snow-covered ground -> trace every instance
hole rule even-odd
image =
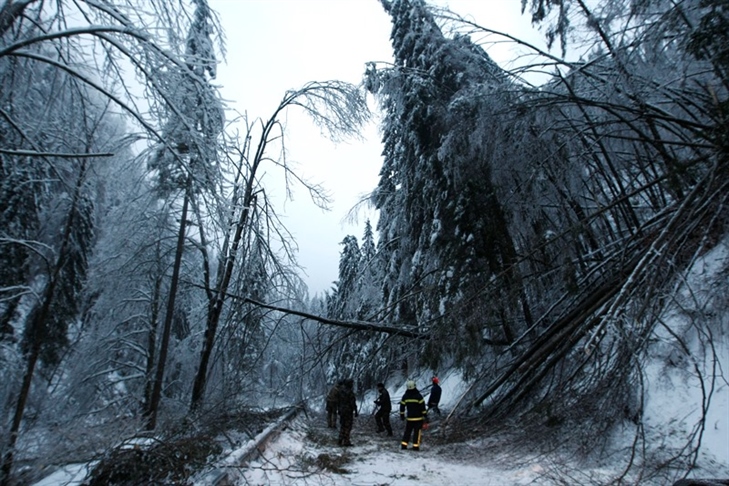
[[[219,463],[236,485],[326,486],[433,485],[606,485],[611,484],[624,468],[624,456],[616,455],[614,460],[599,464],[586,464],[564,456],[517,451],[501,445],[498,438],[488,437],[464,443],[447,443],[442,440],[436,420],[433,429],[425,431],[421,451],[400,450],[401,423],[397,418],[397,402],[404,391],[403,387],[390,389],[394,407],[392,418],[394,437],[376,433],[372,412],[374,393],[368,393],[360,404],[360,415],[355,421],[352,437],[354,446],[344,448],[337,445],[338,430],[326,428],[324,414],[319,410],[300,415],[267,446],[260,456],[242,467],[235,466],[228,459],[251,447],[250,442],[228,453]],[[684,439],[690,428],[695,411],[692,404],[701,397],[692,392],[692,381],[677,379],[656,368],[654,372],[656,386],[646,410],[652,414],[647,419],[647,434],[654,438],[660,438],[668,445]],[[729,478],[729,388],[724,382],[713,397],[710,416],[703,438],[704,451],[698,463],[700,468],[692,473],[691,477]],[[69,465],[34,486],[81,486],[89,465]],[[466,386],[457,374],[440,378],[443,389],[442,409],[446,412],[459,400]],[[211,475],[207,475],[196,482],[196,486],[208,486]],[[663,486],[665,482],[647,480],[638,484]],[[631,428],[626,426],[624,441],[630,440]],[[424,376],[418,383],[423,385],[428,381]]]
[[[312,415],[298,421],[267,448],[259,458],[237,471],[239,485],[399,485],[609,485],[624,473],[630,456],[630,446],[636,436],[636,426],[629,422],[615,431],[613,453],[596,462],[585,463],[557,452],[549,454],[510,449],[501,445],[495,436],[465,443],[446,443],[437,440],[438,430],[426,432],[421,451],[400,450],[399,436],[402,432],[399,420],[393,420],[395,437],[377,436],[371,414],[375,392],[366,393],[353,433],[354,448],[338,448],[336,431],[324,428],[324,417]],[[696,468],[688,473],[689,478],[729,479],[729,381],[729,320],[721,294],[711,290],[729,258],[729,246],[725,243],[700,259],[690,273],[675,305],[668,308],[661,327],[657,329],[646,368],[643,372],[645,392],[642,410],[644,442],[649,469],[672,455],[693,436],[692,447],[701,442],[701,451],[696,460]],[[446,412],[458,404],[468,385],[456,373],[440,377],[443,390],[441,408]],[[688,474],[679,467],[658,478],[628,476],[621,483],[662,486]],[[404,391],[404,383],[387,386],[396,403]],[[415,377],[426,398],[430,374]],[[705,422],[699,420],[703,407],[707,409]],[[633,458],[638,466],[644,457]]]
[[[396,415],[397,404],[404,391],[404,383],[389,383],[388,387],[393,401],[393,437],[376,434],[372,413],[374,390],[365,394],[352,435],[353,447],[337,447],[337,430],[326,428],[321,409],[301,415],[261,452],[261,456],[241,467],[229,460],[240,456],[240,451],[252,448],[249,442],[229,451],[218,463],[238,485],[289,485],[294,486],[359,485],[602,485],[613,484],[626,467],[626,447],[634,440],[636,428],[631,422],[615,432],[614,443],[616,453],[588,464],[556,452],[547,454],[504,447],[499,437],[486,437],[465,443],[448,443],[441,439],[438,427],[425,433],[421,451],[401,450],[399,442],[402,426]],[[729,300],[710,288],[723,278],[720,270],[728,267],[729,245],[723,244],[698,261],[687,279],[683,296],[663,318],[663,325],[657,329],[646,369],[643,374],[646,392],[642,412],[647,457],[659,463],[694,435],[694,447],[699,440],[702,446],[690,478],[729,478],[729,376],[725,370],[729,370],[729,316],[726,312]],[[457,405],[468,387],[456,372],[440,377],[443,390],[441,407],[446,413]],[[34,486],[81,485],[89,465],[68,465]],[[667,480],[628,477],[622,484],[665,485]],[[430,374],[414,377],[426,397]],[[673,470],[667,477],[681,477],[685,471]],[[708,410],[702,427],[699,419],[703,407]],[[210,484],[201,478],[198,485]]]
[[[625,456],[616,455],[613,460],[598,465],[581,463],[573,458],[511,450],[499,446],[498,439],[488,437],[465,443],[446,443],[438,439],[438,429],[425,431],[421,451],[400,450],[401,425],[393,411],[394,438],[376,434],[370,406],[374,397],[367,394],[352,434],[353,447],[345,448],[337,446],[337,430],[326,429],[324,416],[315,414],[300,418],[267,447],[262,456],[232,474],[240,485],[343,485],[502,485],[608,485],[623,472]],[[705,432],[704,443],[705,450],[699,461],[700,468],[689,477],[729,478],[729,431],[727,427],[729,388],[725,385],[715,396],[710,426]],[[652,394],[657,406],[655,412],[665,414],[663,423],[657,415],[652,416],[651,434],[675,442],[682,439],[692,415],[683,411],[696,397],[674,396],[678,389],[684,392],[690,383],[684,382],[684,386],[662,387],[666,395]],[[442,380],[444,410],[449,410],[464,391],[464,383],[455,375]],[[394,402],[402,395],[403,389],[399,388],[390,392]],[[664,485],[660,480],[647,480],[639,484]]]
[[[236,485],[344,486],[385,485],[545,485],[610,485],[625,467],[625,457],[620,455],[601,464],[578,463],[576,459],[553,454],[528,453],[500,446],[498,438],[489,437],[464,443],[445,443],[435,421],[433,429],[425,431],[421,451],[400,450],[401,423],[397,418],[397,401],[404,391],[403,387],[391,389],[394,408],[392,419],[394,437],[375,433],[372,405],[375,393],[368,393],[362,401],[352,434],[353,447],[344,448],[337,445],[337,430],[327,428],[321,410],[302,414],[267,446],[260,456],[243,467],[237,467],[228,459],[237,457],[240,451],[252,447],[249,443],[229,452],[219,463]],[[685,439],[694,424],[702,394],[697,391],[694,380],[681,366],[668,369],[657,365],[650,370],[652,383],[646,408],[646,435],[655,448],[674,446]],[[720,378],[713,396],[702,441],[703,451],[698,462],[699,468],[690,477],[729,478],[729,386]],[[34,486],[81,486],[88,471],[89,464],[65,466]],[[442,409],[447,413],[458,401],[467,387],[457,374],[440,378],[443,389]],[[617,440],[628,442],[635,429],[626,425],[624,438],[617,434]],[[639,482],[643,485],[664,485],[659,479]],[[196,486],[210,485],[209,475],[197,482]],[[723,361],[725,365],[729,347],[724,343]]]
[[[395,437],[374,434],[374,425],[369,417],[360,416],[356,423],[352,438],[355,445],[349,449],[336,446],[337,432],[332,429],[327,437],[329,442],[322,445],[318,436],[313,443],[310,430],[300,421],[283,433],[265,452],[262,457],[252,462],[249,467],[240,471],[242,476],[236,484],[257,485],[470,485],[540,484],[537,480],[544,472],[544,467],[538,463],[506,468],[500,462],[504,458],[481,455],[479,444],[437,445],[429,443],[428,431],[425,432],[421,451],[401,450],[399,441],[401,432],[399,421],[394,424]]]

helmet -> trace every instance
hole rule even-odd
[[[406,388],[409,390],[415,389],[416,387],[416,385],[414,381],[412,380],[408,380],[406,383]]]
[[[439,384],[439,378],[436,376],[435,375],[432,379],[432,382],[435,384]]]

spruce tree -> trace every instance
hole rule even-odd
[[[493,276],[513,272],[516,254],[505,214],[492,181],[488,144],[472,142],[489,134],[483,122],[508,103],[509,84],[504,74],[482,49],[465,37],[446,38],[423,0],[382,1],[392,20],[392,41],[396,66],[380,70],[370,64],[367,74],[367,87],[378,95],[386,114],[383,132],[384,160],[375,197],[376,207],[381,211],[378,226],[381,255],[385,263],[383,297],[395,320],[404,324],[438,329],[445,335],[461,324],[451,313],[458,302],[467,300],[486,286]],[[514,338],[513,316],[503,313],[497,321],[500,340],[509,341]],[[518,277],[506,281],[518,286]],[[513,300],[503,307],[515,308]]]
[[[361,260],[359,266],[359,274],[357,279],[356,304],[356,317],[361,320],[373,320],[377,318],[377,314],[382,308],[381,290],[382,280],[382,275],[380,261],[378,256],[372,228],[369,218],[365,224],[365,228],[360,249],[361,253]]]
[[[336,284],[337,292],[332,317],[339,319],[351,319],[355,318],[357,284],[360,271],[360,264],[362,256],[356,236],[347,235],[340,244],[343,246],[340,256],[339,267],[339,276]]]

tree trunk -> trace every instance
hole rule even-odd
[[[159,305],[162,279],[159,274],[155,279],[154,289],[151,303],[152,307],[151,311],[150,326],[147,343],[147,362],[145,370],[145,375],[146,379],[144,401],[144,410],[151,410],[151,400],[154,382],[154,367],[156,351],[157,331],[159,312]]]
[[[250,209],[256,202],[256,196],[253,191],[257,170],[263,158],[269,134],[276,123],[276,118],[278,114],[285,105],[282,103],[264,127],[256,152],[246,184],[241,206],[241,212],[236,225],[235,233],[224,266],[220,265],[223,273],[218,275],[218,284],[215,290],[214,299],[209,308],[203,345],[199,367],[194,380],[190,408],[194,413],[199,407],[203,398],[207,380],[208,365],[214,344],[218,324],[234,267],[236,257],[245,226],[247,222]]]
[[[179,281],[179,275],[186,231],[186,223],[189,201],[187,190],[184,195],[183,205],[172,276],[170,287],[170,292],[167,305],[160,346],[160,350],[156,372],[148,409],[146,411],[147,419],[146,430],[155,430],[157,416],[163,383],[171,327],[174,314],[176,294]]]
[[[247,222],[250,205],[255,202],[255,196],[251,195],[253,179],[252,176],[249,185],[250,189],[246,193],[236,231],[222,276],[218,279],[220,283],[216,292],[215,301],[208,314],[200,364],[194,381],[191,400],[191,411],[195,411],[201,403],[206,385],[207,371],[210,358],[214,344],[215,337],[231,277],[234,269],[235,257],[243,235],[243,230]]]
[[[35,367],[40,353],[40,344],[33,346],[28,356],[28,360],[26,369],[16,407],[9,435],[6,454],[3,460],[2,470],[0,472],[1,480],[0,485],[7,486],[10,484],[10,475],[12,468],[15,447],[18,435],[31,385]]]
[[[44,297],[39,310],[35,314],[31,314],[29,324],[29,331],[26,338],[30,340],[30,348],[27,354],[27,366],[18,398],[14,415],[10,430],[6,452],[0,472],[0,486],[6,486],[10,484],[10,475],[13,463],[14,451],[28,398],[35,370],[40,354],[43,342],[43,328],[48,318],[61,271],[66,262],[73,226],[76,222],[74,217],[76,213],[86,172],[86,165],[83,163],[74,191],[73,198],[68,217],[64,228],[63,237],[56,262],[44,293]]]

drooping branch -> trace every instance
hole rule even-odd
[[[513,361],[510,367],[499,375],[471,405],[478,406],[494,396],[490,408],[497,414],[501,406],[516,397],[522,397],[569,353],[577,348],[588,333],[592,335],[583,346],[587,354],[605,334],[605,327],[625,309],[630,301],[650,300],[652,289],[644,284],[649,281],[657,288],[671,281],[671,273],[664,273],[667,267],[686,268],[692,257],[703,243],[702,233],[722,230],[722,218],[718,217],[725,207],[726,193],[726,169],[717,163],[714,170],[705,176],[684,199],[677,204],[674,210],[666,212],[650,224],[642,228],[644,236],[636,240],[633,246],[622,251],[611,260],[611,271],[604,283],[595,286],[563,317],[557,320],[540,334],[530,348]],[[647,335],[652,328],[651,323],[640,325],[636,323],[632,332]],[[502,392],[502,396],[496,397],[498,391]]]
[[[204,339],[200,362],[193,386],[191,402],[191,410],[196,410],[201,403],[206,385],[208,368],[214,345],[221,316],[236,263],[241,259],[240,252],[257,199],[258,172],[263,163],[273,161],[267,154],[271,144],[277,137],[273,134],[279,129],[282,142],[284,135],[279,117],[288,108],[297,106],[303,109],[312,119],[314,123],[326,130],[331,139],[336,140],[340,137],[356,135],[363,124],[369,117],[366,101],[360,90],[347,83],[330,81],[321,83],[315,82],[308,83],[301,89],[287,92],[273,114],[265,123],[261,121],[261,132],[244,186],[241,190],[241,206],[235,224],[233,224],[227,253],[222,256],[220,270],[209,306]],[[286,169],[287,185],[291,172]],[[285,158],[279,165],[286,165]],[[307,186],[311,192],[312,187]]]
[[[350,329],[371,332],[382,333],[409,338],[426,340],[431,338],[429,334],[400,328],[393,325],[383,325],[375,322],[352,320],[342,320],[332,319],[302,311],[266,303],[232,293],[226,292],[225,297],[241,301],[255,306],[296,316],[315,321],[323,324]],[[188,281],[188,285],[199,288],[205,288],[202,286]]]
[[[390,325],[381,325],[377,323],[362,321],[344,321],[332,319],[300,311],[265,303],[259,302],[249,298],[236,296],[230,297],[241,298],[247,303],[264,308],[302,317],[316,321],[321,323],[345,328],[396,335],[404,337],[419,339],[429,339],[430,335],[406,330]]]
[[[82,153],[63,153],[41,152],[30,150],[23,150],[19,149],[15,150],[0,148],[0,153],[8,155],[19,156],[44,157],[69,158],[77,159],[84,158],[107,157],[112,157],[116,154],[109,152],[84,154]]]

